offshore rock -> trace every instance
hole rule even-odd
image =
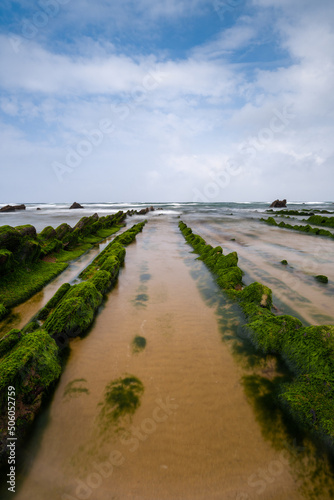
[[[270,208],[286,208],[287,206],[287,200],[285,199],[281,201],[277,199],[270,205]]]
[[[27,207],[23,204],[21,204],[19,205],[13,206],[9,205],[3,206],[5,207],[0,208],[0,212],[12,212],[18,210],[25,210],[26,208]]]

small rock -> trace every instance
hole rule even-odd
[[[318,275],[314,277],[316,278],[315,279],[319,282],[324,283],[328,283],[328,277],[327,277],[323,275]]]
[[[84,207],[79,204],[80,203],[74,202],[70,208],[71,209],[83,209]]]

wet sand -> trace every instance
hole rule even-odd
[[[92,261],[114,238],[116,234],[106,238],[103,242],[95,245],[76,260],[69,263],[69,266],[58,276],[54,279],[39,292],[38,292],[25,302],[11,309],[10,315],[0,323],[0,338],[7,333],[11,329],[15,328],[20,329],[24,327],[42,307],[43,308],[56,292],[62,284],[67,282],[72,284],[79,281],[78,277],[82,270],[86,268]],[[117,233],[118,236],[128,228],[124,227]]]
[[[230,303],[216,287],[209,272],[187,245],[177,227],[178,218],[159,217],[151,219],[135,242],[127,248],[126,262],[117,286],[110,294],[88,335],[71,343],[71,353],[50,406],[38,419],[30,442],[25,449],[25,466],[20,478],[17,500],[27,500],[89,498],[100,500],[122,499],[159,500],[225,499],[229,500],[329,498],[326,487],[333,484],[326,460],[317,458],[313,445],[306,438],[301,449],[296,440],[301,436],[288,432],[279,411],[268,412],[258,405],[260,391],[278,375],[274,362],[270,357],[251,362],[251,351],[241,349],[240,326],[242,319],[235,305]],[[100,418],[105,389],[110,382],[128,374],[137,377],[145,387],[140,406],[134,414],[107,424]],[[136,334],[145,337],[147,344],[143,352],[133,353],[132,342]],[[317,492],[312,484],[312,475],[317,470]],[[214,244],[204,231],[197,231]],[[80,391],[67,391],[75,386]],[[254,381],[260,382],[256,392]]]

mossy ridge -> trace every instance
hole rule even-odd
[[[15,269],[12,273],[6,275],[1,278],[0,297],[0,302],[8,309],[17,305],[27,300],[34,294],[43,289],[43,287],[62,272],[68,267],[68,263],[53,263],[41,261],[28,266]]]
[[[1,303],[0,304],[0,321],[6,317],[8,313],[8,311],[5,306]]]
[[[71,337],[87,332],[95,317],[104,295],[110,288],[113,282],[111,272],[100,270],[96,270],[89,279],[77,285],[71,286],[67,284],[62,285],[40,313],[45,322],[42,327],[35,319],[22,330],[12,330],[0,340],[0,362],[1,390],[6,384],[16,386],[16,398],[20,403],[17,418],[19,423],[17,427],[18,437],[23,437],[33,419],[39,410],[43,396],[52,383],[58,379],[61,373],[60,356],[63,348]],[[0,464],[6,460],[7,447],[6,449],[7,423],[0,420]],[[118,264],[124,261],[125,249],[118,242],[111,246]],[[143,230],[146,221],[130,228],[132,242],[137,233]],[[142,393],[142,385],[139,381],[138,390]],[[132,407],[136,407],[136,401]]]
[[[7,419],[6,415],[7,399],[7,388],[11,386],[15,387],[16,409],[16,437],[20,440],[33,420],[41,405],[43,396],[58,379],[61,373],[61,367],[56,342],[44,331],[39,331],[28,334],[22,335],[17,330],[13,330],[6,336],[7,348],[11,342],[13,347],[1,356],[0,369],[0,416],[0,427],[1,431],[0,438],[0,463],[5,463],[7,450]],[[0,343],[4,348],[3,339]]]
[[[310,224],[304,225],[293,225],[286,223],[282,221],[278,224],[274,218],[273,217],[269,217],[268,219],[261,218],[260,221],[264,222],[269,225],[278,227],[286,229],[298,231],[313,235],[324,236],[334,238],[334,233],[331,233],[330,231],[318,228],[314,228],[309,225]]]
[[[131,226],[131,228],[120,235],[116,236],[109,244],[93,261],[79,276],[82,279],[87,279],[91,277],[99,270],[104,270],[111,273],[112,279],[116,279],[119,271],[120,266],[124,263],[125,255],[126,251],[123,245],[126,246],[133,242],[139,232],[141,232],[146,222],[147,221]]]
[[[272,304],[272,293],[271,289],[257,282],[251,284],[240,290],[236,289],[234,283],[221,282],[217,279],[218,285],[238,301],[249,321],[244,328],[248,330],[252,341],[257,348],[266,354],[270,353],[280,355],[296,376],[295,380],[283,385],[279,397],[281,402],[294,417],[313,431],[317,431],[334,445],[334,326],[318,326],[304,327],[298,319],[288,315],[277,316],[271,312]],[[180,221],[179,226],[189,244],[195,241],[196,249],[204,263],[209,258],[209,266],[214,274],[219,275],[217,271],[217,264],[223,256],[221,252],[212,252],[209,246],[199,240],[184,223]],[[222,255],[213,261],[214,253]]]
[[[140,352],[145,349],[147,343],[146,338],[138,335],[136,335],[133,340],[132,343],[132,350],[135,354]]]
[[[306,220],[305,218],[304,221],[314,225],[323,226],[327,227],[334,228],[334,217],[326,217],[319,215],[312,215]]]
[[[46,320],[42,327],[56,340],[59,347],[66,345],[69,339],[83,334],[89,329],[93,322],[98,309],[102,302],[104,294],[110,289],[117,279],[120,267],[124,260],[126,252],[125,248],[115,238],[94,260],[79,276],[85,281],[77,285],[74,285],[69,288],[63,289],[64,294],[59,290],[51,301],[51,307],[49,306],[41,314]],[[137,233],[142,230],[146,222],[135,225],[123,234],[131,236],[125,241],[133,241]],[[61,295],[59,301],[57,296],[58,292]]]
[[[101,408],[99,416],[101,433],[105,432],[110,424],[117,424],[120,419],[128,416],[131,417],[141,404],[141,398],[144,392],[144,387],[141,381],[136,377],[132,375],[128,375],[123,378],[119,378],[113,381],[106,386],[103,403],[98,403]]]
[[[283,210],[279,210],[269,209],[265,211],[268,213],[272,213],[276,215],[285,215],[306,216],[313,216],[316,214],[333,214],[334,212],[333,211],[323,210],[319,210],[317,209],[311,210],[303,208],[304,209],[298,210],[291,210],[287,209]]]
[[[43,327],[57,342],[60,346],[66,344],[69,338],[73,338],[86,332],[91,325],[95,317],[98,307],[102,304],[103,295],[96,289],[95,285],[88,280],[77,285],[72,286],[46,320]]]
[[[44,320],[47,318],[51,311],[53,309],[57,306],[60,301],[72,286],[68,283],[63,283],[57,291],[53,296],[47,303],[39,312],[36,317],[39,320]]]
[[[199,255],[199,260],[202,260],[213,273],[216,277],[218,285],[225,290],[233,290],[237,289],[241,286],[243,273],[241,269],[237,266],[238,260],[238,256],[236,252],[232,252],[224,257],[221,245],[214,248],[210,245],[206,244],[205,240],[200,235],[196,235],[180,220],[179,227],[186,240],[194,249]]]

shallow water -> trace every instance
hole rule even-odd
[[[243,321],[237,306],[229,301],[217,289],[210,274],[185,243],[177,227],[177,217],[152,217],[136,241],[127,248],[126,262],[117,286],[110,294],[88,335],[71,343],[70,357],[50,405],[38,418],[30,440],[22,453],[23,465],[15,498],[22,500],[91,498],[95,500],[127,499],[150,500],[230,499],[245,500],[261,498],[277,500],[311,498],[328,499],[334,483],[326,455],[284,417],[274,403],[272,393],[276,383],[289,375],[276,365],[274,359],[258,357],[248,342],[240,326]],[[110,382],[133,375],[144,388],[143,394],[138,394],[139,407],[133,411],[125,411],[116,419],[105,393]],[[136,335],[146,338],[146,348],[134,353],[133,340]],[[250,244],[251,238],[243,234],[242,244]],[[198,223],[202,230],[213,231],[207,225]],[[209,233],[205,236],[210,243],[215,243]],[[217,239],[221,240],[224,233],[218,233]]]

